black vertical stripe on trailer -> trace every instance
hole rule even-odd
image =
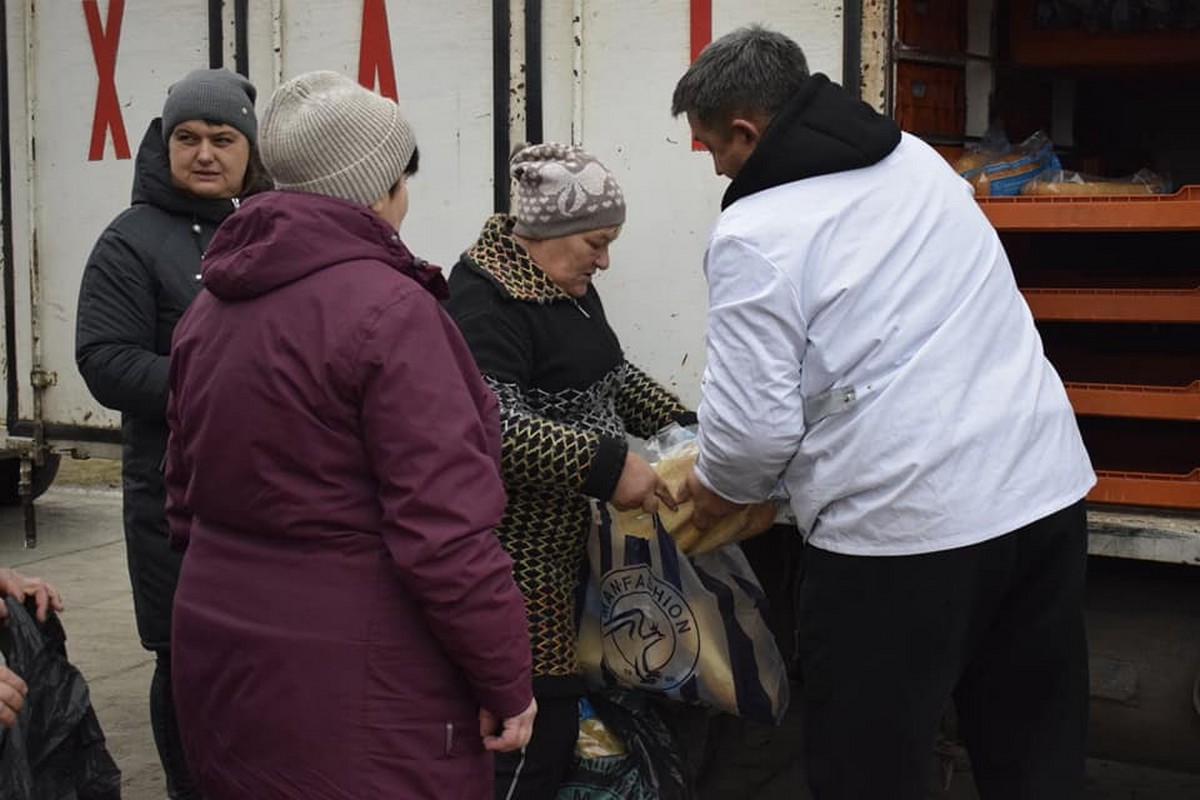
[[[540,144],[543,140],[542,35],[542,5],[541,0],[525,0],[525,51],[526,141]]]
[[[235,0],[234,8],[235,32],[235,68],[238,73],[249,78],[249,0]]]
[[[843,0],[843,49],[842,86],[856,98],[861,99],[862,39],[862,0]]]
[[[511,110],[509,91],[510,75],[510,5],[508,0],[493,0],[492,42],[493,46],[493,128],[494,162],[494,212],[506,214],[509,210],[509,177],[508,166],[510,146],[509,121]]]
[[[17,365],[15,308],[16,304],[13,253],[11,167],[11,138],[9,108],[10,104],[9,87],[7,23],[7,0],[0,0],[0,91],[4,92],[0,107],[0,185],[2,189],[0,208],[2,231],[3,289],[5,365],[5,381],[7,397],[6,420],[7,429],[12,431],[18,416],[19,389]]]
[[[224,65],[223,16],[223,0],[209,0],[208,7],[209,55],[209,68],[220,68]]]

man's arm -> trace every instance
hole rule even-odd
[[[709,309],[707,331],[707,365],[702,383],[696,475],[699,484],[734,505],[765,501],[798,448],[805,429],[799,379],[806,348],[807,324],[801,317],[796,287],[781,270],[744,242],[729,236],[713,240],[706,257],[706,271],[709,288]]]

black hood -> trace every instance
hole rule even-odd
[[[175,187],[171,182],[168,154],[161,127],[161,118],[152,121],[143,138],[136,157],[132,197],[132,204],[149,204],[172,213],[189,215],[218,224],[236,209],[231,200],[203,199]]]
[[[893,151],[900,141],[901,131],[892,120],[878,113],[821,74],[814,74],[803,83],[798,91],[776,115],[762,136],[755,149],[725,193],[722,202],[722,211],[741,198],[769,188],[807,178],[867,167],[880,161]]]

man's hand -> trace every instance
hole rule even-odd
[[[50,608],[60,613],[64,607],[60,595],[51,585],[41,578],[33,578],[25,576],[12,569],[0,569],[0,597],[9,596],[22,603],[29,597],[34,597],[36,605],[36,619],[43,623]],[[8,615],[0,602],[0,620]]]
[[[629,450],[620,478],[610,501],[617,509],[624,511],[639,508],[648,513],[656,512],[660,501],[673,510],[677,510],[677,502],[665,482],[644,458]]]
[[[694,467],[688,473],[685,484],[686,495],[683,499],[692,499],[694,511],[692,520],[695,527],[701,531],[707,531],[721,519],[746,507],[732,502],[709,489],[701,483],[697,476]]]
[[[18,714],[24,704],[24,700],[28,690],[24,681],[5,666],[0,666],[0,726],[10,728],[15,724]]]
[[[529,706],[519,715],[505,719],[498,727],[497,717],[490,711],[481,708],[479,713],[480,725],[480,733],[486,750],[496,752],[509,752],[519,750],[527,745],[532,735],[534,721],[537,711],[536,700],[531,700]]]

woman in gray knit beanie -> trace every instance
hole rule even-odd
[[[256,88],[243,77],[223,69],[197,69],[170,86],[160,116],[150,123],[139,147],[134,170],[132,206],[113,221],[100,236],[86,263],[78,300],[76,343],[77,366],[96,400],[122,414],[124,529],[140,644],[155,654],[156,663],[150,689],[150,716],[169,797],[183,800],[199,797],[187,768],[175,720],[171,675],[172,602],[182,557],[168,547],[161,468],[168,436],[165,412],[168,389],[168,357],[173,327],[200,289],[201,256],[219,224],[234,212],[239,200],[262,187],[266,181],[257,157]]]
[[[335,72],[308,72],[280,85],[265,109],[257,135],[278,190],[253,196],[220,228],[204,260],[202,293],[177,327],[172,356],[167,493],[179,514],[170,535],[189,549],[176,596],[174,641],[180,729],[201,788],[208,798],[325,797],[488,797],[492,794],[491,751],[519,750],[529,739],[534,716],[524,604],[494,530],[504,513],[497,408],[457,330],[439,303],[447,291],[440,270],[412,256],[397,233],[407,209],[407,179],[417,168],[416,136],[398,105]]]
[[[610,248],[625,221],[625,199],[614,175],[593,156],[578,147],[549,143],[520,146],[509,160],[514,186],[514,215],[494,215],[451,273],[449,310],[462,331],[484,377],[500,399],[503,444],[502,463],[508,495],[507,516],[495,532],[514,561],[514,572],[528,607],[538,721],[525,754],[499,754],[496,759],[496,797],[524,800],[556,796],[573,758],[584,683],[575,654],[576,587],[595,501],[652,511],[660,501],[675,506],[668,488],[644,459],[628,447],[626,433],[646,439],[671,422],[694,423],[694,415],[661,384],[626,360],[592,280],[610,265]]]

